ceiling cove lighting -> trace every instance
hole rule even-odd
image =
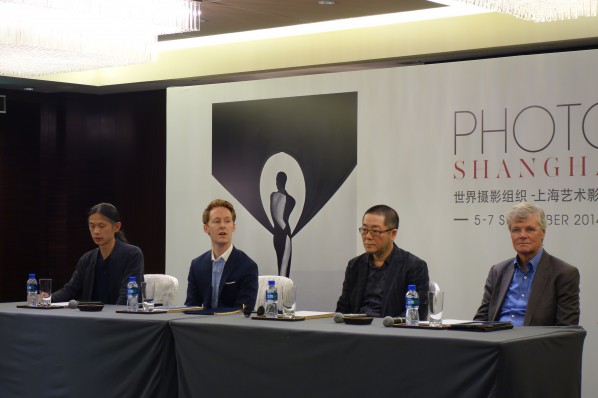
[[[201,37],[161,41],[157,44],[159,51],[171,51],[192,48],[196,48],[255,41],[306,35],[349,30],[372,27],[392,25],[447,18],[459,16],[483,14],[491,12],[476,6],[460,4],[451,4],[451,6],[403,12],[343,19],[266,29]],[[444,4],[444,0],[434,2]]]
[[[458,3],[476,6],[495,12],[509,14],[524,20],[536,22],[547,22],[571,19],[575,19],[581,17],[593,17],[597,15],[598,4],[598,0],[445,0],[432,0],[435,2],[445,4],[451,4]]]
[[[0,75],[16,77],[80,71],[132,64],[148,63],[154,60],[159,35],[200,30],[200,2],[192,0],[0,0]]]

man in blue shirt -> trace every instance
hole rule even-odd
[[[217,199],[210,203],[204,211],[202,217],[204,232],[210,237],[212,248],[192,261],[189,272],[188,279],[187,297],[185,302],[185,306],[202,306],[206,308],[242,309],[244,305],[253,308],[255,304],[258,287],[258,266],[248,255],[233,246],[232,236],[236,228],[236,214],[232,204],[225,200]]]
[[[547,223],[543,209],[531,203],[524,202],[513,207],[507,215],[507,224],[510,231],[513,246],[517,254],[515,258],[507,260],[493,266],[490,270],[485,286],[482,302],[474,318],[481,321],[511,321],[516,326],[579,325],[579,286],[580,276],[577,268],[547,253],[542,246]]]

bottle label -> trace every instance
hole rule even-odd
[[[278,299],[278,295],[276,291],[272,292],[268,291],[266,293],[266,300],[269,301],[277,301]]]
[[[27,287],[27,292],[30,293],[37,293],[37,286],[33,284],[28,284]]]
[[[131,287],[127,288],[127,295],[131,296],[132,295],[138,295],[138,288],[136,287]]]
[[[406,299],[406,307],[418,307],[419,305],[419,298],[411,297],[407,298]]]

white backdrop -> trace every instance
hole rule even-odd
[[[598,396],[598,382],[589,370],[598,368],[598,289],[592,288],[598,277],[596,266],[598,227],[598,81],[593,78],[598,67],[598,51],[584,51],[376,70],[169,89],[167,105],[167,211],[166,272],[180,279],[179,303],[183,303],[190,260],[209,249],[209,241],[202,231],[201,214],[208,201],[218,197],[230,200],[236,207],[238,216],[234,244],[247,253],[259,264],[260,274],[276,274],[276,259],[272,246],[272,237],[211,175],[211,103],[346,92],[358,92],[358,165],[341,189],[293,240],[293,263],[291,275],[298,285],[298,309],[333,310],[341,289],[344,270],[349,259],[363,251],[357,231],[364,209],[383,202],[395,208],[401,217],[397,244],[427,261],[431,277],[446,289],[445,318],[471,319],[479,304],[489,266],[514,255],[503,216],[515,202],[525,199],[543,206],[550,218],[544,245],[548,252],[578,267],[581,273],[581,324],[589,332],[585,343],[583,385],[584,397]]]

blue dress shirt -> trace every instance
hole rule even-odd
[[[543,247],[526,265],[527,270],[524,274],[518,263],[516,256],[513,263],[514,270],[514,274],[507,293],[503,302],[500,313],[499,321],[510,321],[516,326],[523,326],[523,323],[527,307],[529,296],[531,292],[533,282],[540,259],[543,253]]]
[[[225,261],[223,257],[219,257],[217,260],[213,261],[212,268],[212,299],[211,308],[218,308],[218,301],[220,281],[222,276],[223,268],[224,270]]]
[[[214,258],[214,255],[212,251],[212,293],[211,308],[219,308],[218,301],[220,290],[220,284],[225,264],[233,250],[233,246],[232,243],[229,247],[218,259]]]

